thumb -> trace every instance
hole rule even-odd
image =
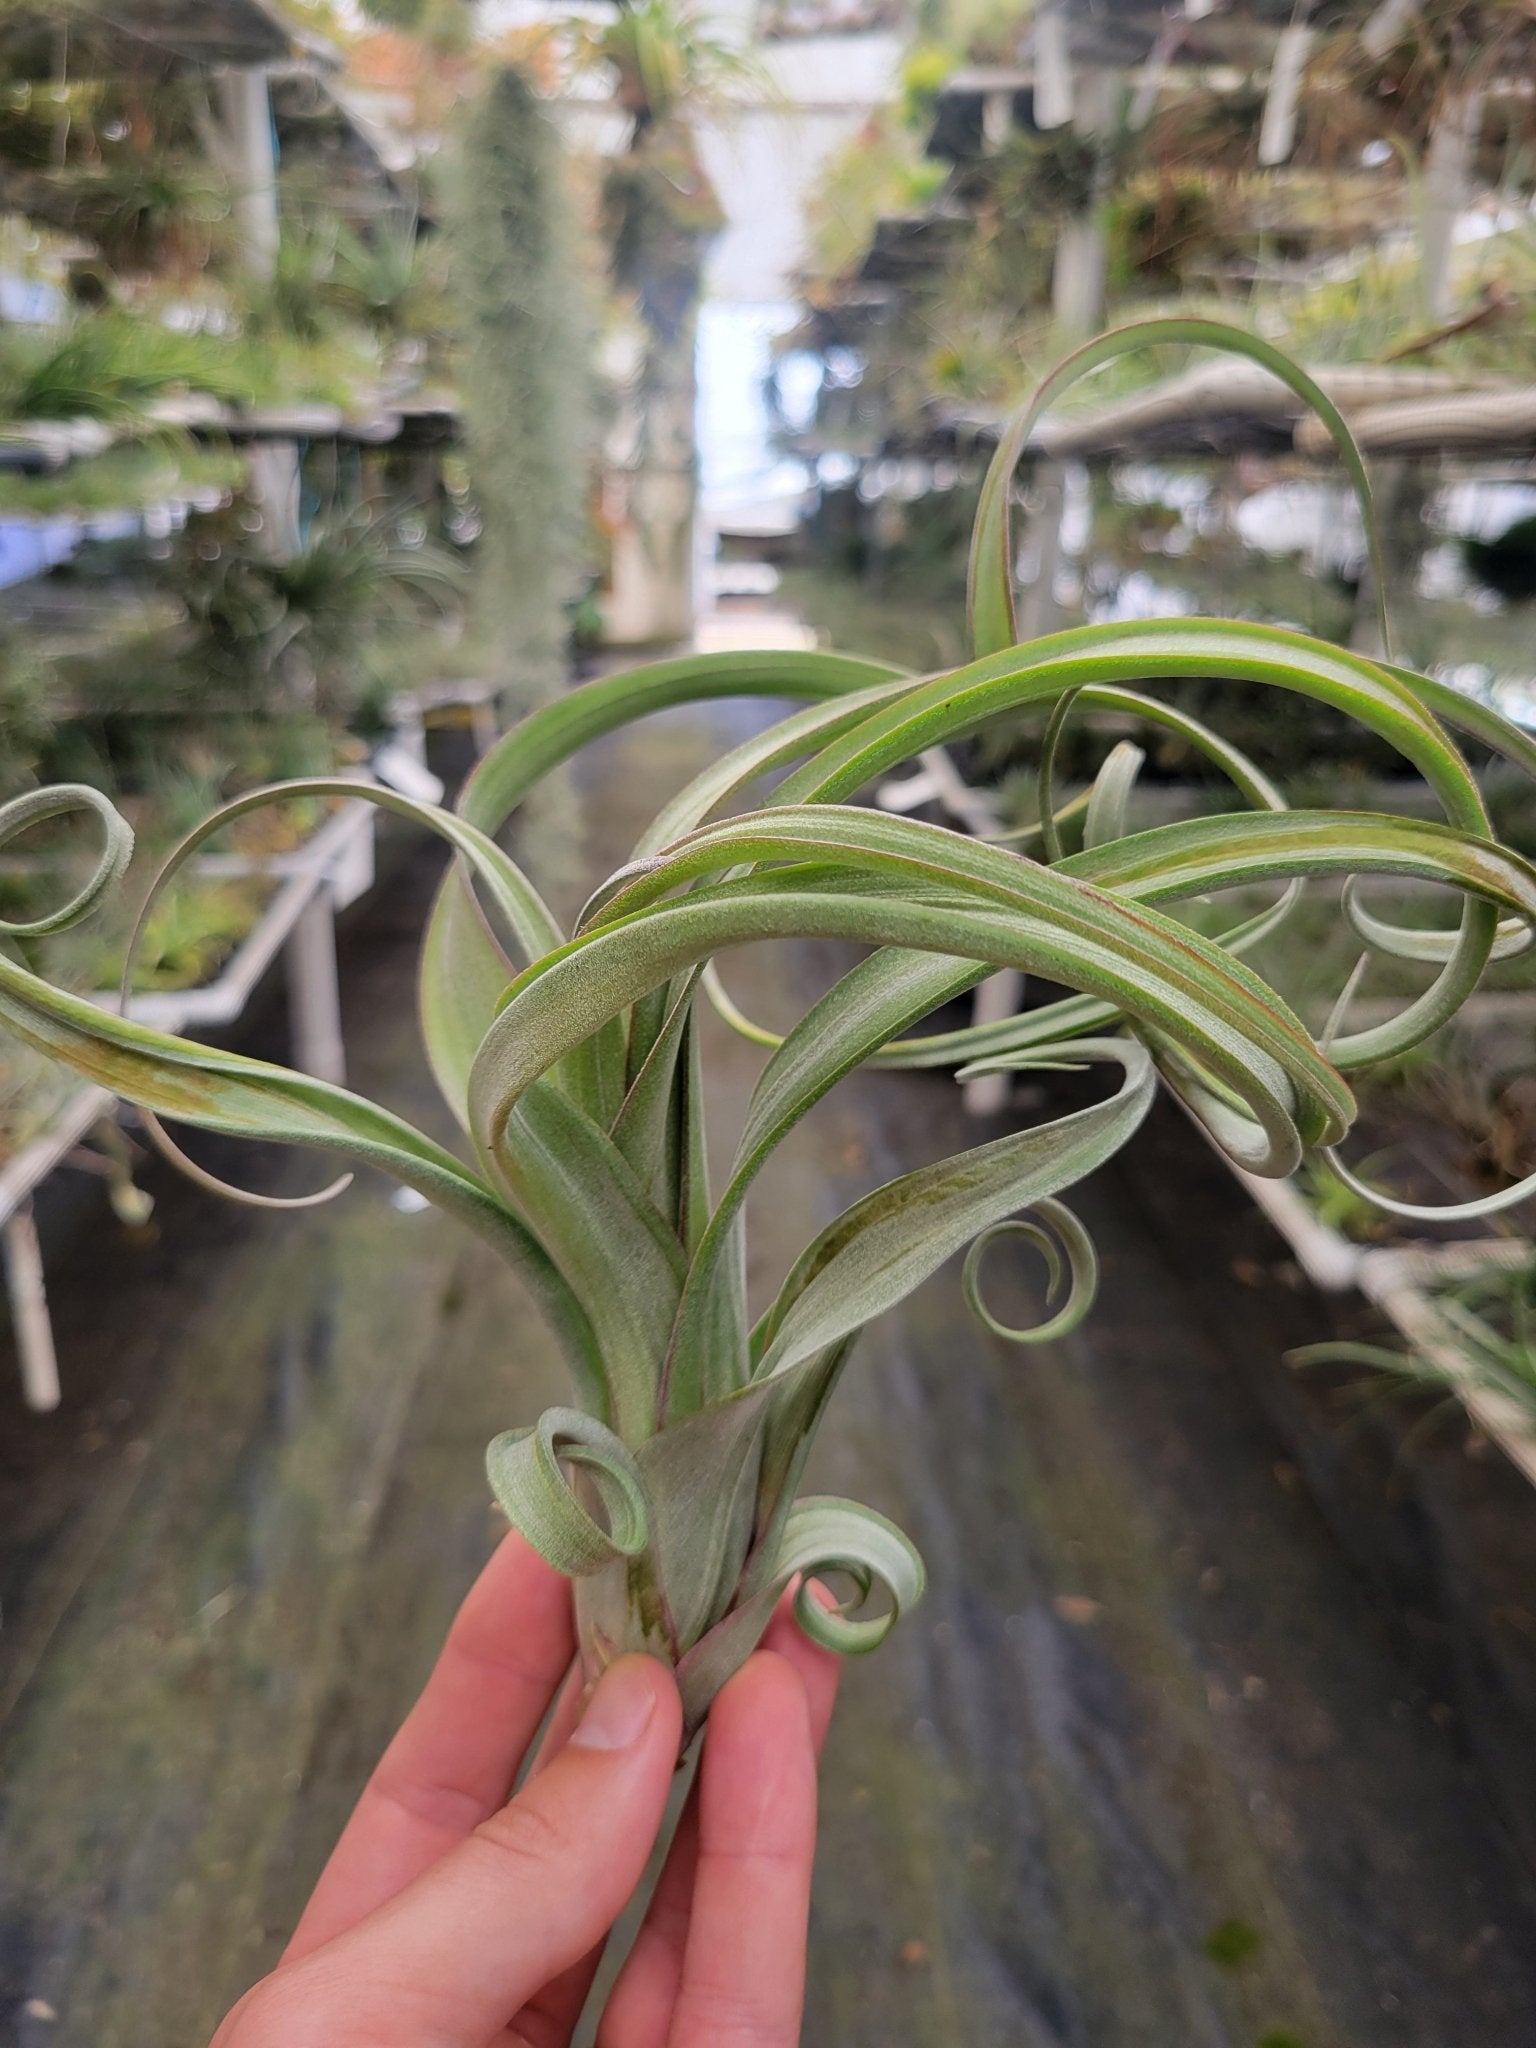
[[[366,2043],[375,2048],[430,2040],[444,2048],[478,2048],[548,1982],[580,1959],[609,1932],[641,1877],[662,1819],[677,1755],[682,1716],[676,1687],[666,1667],[647,1656],[622,1657],[603,1675],[567,1744],[514,1798],[427,1872],[353,1929],[267,1982],[265,1988],[292,2018],[289,2028],[272,2033],[289,2048]]]

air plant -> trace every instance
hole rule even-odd
[[[224,400],[243,396],[239,383],[229,375],[217,346],[201,336],[178,334],[153,322],[109,309],[79,317],[63,336],[7,338],[0,352],[0,416],[17,421],[97,420],[111,426],[119,435],[156,433],[158,427],[146,407],[168,392],[190,385]]]
[[[1474,777],[1445,727],[1459,727],[1536,775],[1536,747],[1491,712],[1425,677],[1281,629],[1201,620],[1086,626],[1015,645],[1009,524],[1012,474],[1036,418],[1078,374],[1146,340],[1221,345],[1263,363],[1316,407],[1334,434],[1369,513],[1369,487],[1346,426],[1316,384],[1265,343],[1209,323],[1173,319],[1102,336],[1055,371],[1000,446],[981,495],[971,566],[972,661],[938,676],[818,651],[681,657],[597,680],[533,711],[486,756],[451,812],[351,782],[304,781],[238,797],[187,838],[150,895],[208,835],[258,805],[293,794],[362,797],[438,831],[456,852],[426,932],[418,992],[428,1060],[467,1141],[462,1158],[376,1105],[310,1076],[163,1035],[74,998],[0,956],[0,1022],[160,1118],[347,1153],[410,1184],[494,1245],[538,1297],[569,1362],[576,1402],[496,1437],[487,1454],[492,1490],[527,1541],[575,1581],[579,1640],[588,1677],[625,1650],[649,1651],[676,1668],[691,1731],[758,1639],[781,1592],[804,1573],[841,1570],[860,1599],[830,1613],[801,1595],[801,1625],[839,1650],[871,1649],[923,1589],[923,1567],[909,1540],[878,1513],[840,1500],[796,1497],[809,1444],[860,1330],[968,1245],[965,1291],[979,1310],[979,1256],[1000,1232],[1024,1233],[1067,1280],[1065,1303],[1019,1341],[1060,1335],[1089,1311],[1096,1279],[1092,1244],[1061,1196],[1133,1137],[1161,1083],[1237,1163],[1279,1176],[1346,1136],[1356,1108],[1347,1076],[1416,1045],[1456,1011],[1490,958],[1536,922],[1536,866],[1495,843]],[[777,1144],[841,1077],[865,1062],[974,1071],[1077,1066],[1115,1076],[1099,1100],[904,1175],[866,1195],[813,1238],[755,1322],[744,1299],[746,1200]],[[734,696],[798,698],[802,707],[722,757],[671,800],[566,934],[495,837],[534,787],[587,743],[666,706]],[[1241,955],[1283,917],[1310,875],[1433,879],[1465,898],[1458,932],[1426,935],[1372,921],[1373,945],[1433,955],[1433,985],[1389,1022],[1315,1038]],[[1147,687],[1189,675],[1268,686],[1346,711],[1398,749],[1439,796],[1445,821],[1291,808],[1259,767]],[[714,956],[742,943],[812,935],[869,949],[781,1040],[772,1038],[727,1183],[712,1194],[706,1175],[698,1006],[718,990]],[[1038,722],[1043,858],[857,806],[855,797],[902,762],[1002,717]],[[1076,709],[1108,709],[1175,732],[1225,772],[1243,801],[1231,812],[1135,832],[1125,829],[1137,750],[1117,746],[1083,805],[1058,806],[1052,770],[1063,725]],[[9,930],[33,935],[83,916],[122,873],[128,828],[102,797],[85,787],[35,791],[0,811],[0,836],[72,809],[93,811],[104,838],[93,882],[53,917]],[[924,1019],[1004,965],[1076,991],[1001,1023],[920,1033]],[[1280,886],[1274,906],[1214,939],[1178,919],[1179,903],[1257,881]],[[879,1582],[884,1611],[856,1611]]]
[[[1394,1394],[1419,1392],[1442,1395],[1430,1413],[1436,1416],[1469,1393],[1492,1401],[1526,1437],[1536,1428],[1536,1261],[1528,1260],[1517,1266],[1492,1266],[1429,1298],[1414,1342],[1402,1348],[1349,1340],[1323,1342],[1290,1350],[1286,1360],[1295,1366],[1358,1365],[1367,1369],[1368,1381]]]

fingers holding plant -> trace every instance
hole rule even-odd
[[[663,1824],[683,1727],[677,1684],[660,1660],[628,1655],[608,1668],[564,1734],[573,1639],[569,1586],[513,1534],[503,1542],[461,1608],[431,1678],[365,1789],[279,1967],[244,1997],[215,2037],[215,2048],[416,2048],[427,2040],[443,2048],[564,2048],[583,2010],[603,1944],[643,1877]],[[698,1776],[643,1927],[603,2022],[603,2048],[685,2048],[707,2041],[731,2002],[762,2048],[790,2048],[797,2041],[815,1827],[815,1760],[837,1690],[838,1660],[800,1635],[786,1606],[769,1626],[767,1644],[722,1692]],[[516,1794],[511,1788],[547,1717],[551,1728]]]
[[[547,1768],[407,1884],[351,1926],[281,1966],[242,2001],[216,2037],[217,2048],[416,2048],[427,2040],[446,2048],[486,2048],[543,1990],[600,1944],[638,1884],[659,1830],[673,1776],[681,1720],[675,1685],[659,1661],[634,1656],[620,1660],[600,1681],[577,1728]]]

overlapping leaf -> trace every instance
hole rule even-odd
[[[683,658],[594,682],[535,712],[488,753],[452,814],[343,779],[288,785],[228,805],[182,846],[162,877],[241,811],[294,794],[365,798],[441,833],[455,852],[427,931],[419,983],[423,1035],[444,1098],[474,1148],[473,1166],[347,1090],[153,1032],[58,991],[0,952],[0,1024],[155,1113],[222,1131],[333,1149],[396,1174],[477,1230],[527,1279],[564,1343],[582,1405],[496,1439],[488,1461],[494,1492],[529,1540],[580,1583],[578,1614],[589,1663],[640,1646],[677,1663],[690,1727],[758,1639],[783,1588],[802,1572],[841,1569],[860,1597],[883,1585],[888,1611],[870,1618],[799,1601],[809,1631],[840,1649],[870,1648],[922,1590],[922,1566],[908,1540],[870,1509],[796,1497],[811,1438],[861,1329],[968,1246],[961,1284],[986,1329],[1025,1344],[1062,1336],[1089,1309],[1097,1276],[1091,1241],[1059,1197],[1131,1139],[1161,1078],[1243,1166],[1276,1174],[1345,1136],[1355,1109],[1346,1074],[1419,1043],[1452,1015],[1490,960],[1525,946],[1536,923],[1536,867],[1494,842],[1475,779],[1447,727],[1536,776],[1536,743],[1433,680],[1277,628],[1194,620],[1083,627],[1013,646],[1008,509],[1012,470],[1036,417],[1087,368],[1149,340],[1222,344],[1282,376],[1328,422],[1369,515],[1369,488],[1348,431],[1316,384],[1261,341],[1175,320],[1103,338],[1061,367],[1001,447],[984,489],[971,570],[977,660],[937,677],[817,652]],[[751,1327],[744,1278],[749,1201],[775,1149],[840,1079],[869,1060],[893,1067],[1115,1066],[1120,1085],[1080,1108],[909,1172],[857,1201],[812,1241]],[[658,709],[730,696],[778,696],[804,706],[732,749],[662,805],[628,866],[602,884],[569,940],[495,837],[533,785],[585,746]],[[1158,684],[1189,677],[1266,686],[1347,714],[1396,748],[1439,798],[1444,822],[1290,809],[1273,779],[1208,726],[1156,697]],[[717,964],[732,947],[791,937],[831,938],[865,951],[783,1037],[738,1020],[770,1049],[722,1190],[708,1185],[698,1006],[707,992],[729,1011]],[[1317,1040],[1243,957],[1319,875],[1345,881],[1344,913],[1365,946],[1425,962],[1433,984],[1387,1022]],[[1039,727],[1043,760],[1039,824],[1015,836],[1048,859],[853,804],[892,769],[1001,720]],[[1176,734],[1222,772],[1246,809],[1133,832],[1140,747],[1121,741],[1083,795],[1058,803],[1050,758],[1068,719],[1106,711]],[[39,938],[86,914],[121,875],[132,838],[95,791],[40,792],[0,811],[0,840],[73,809],[90,810],[104,835],[95,873],[58,912],[0,932]],[[983,1259],[1015,1241],[1039,1251],[1067,1294],[1032,1330],[1005,1327],[983,1301]],[[1016,1017],[947,1031],[923,1027],[936,1011],[1003,965],[1076,991]],[[1372,875],[1452,889],[1463,901],[1457,930],[1420,932],[1380,918],[1354,889]],[[1260,884],[1275,898],[1213,939],[1178,919],[1177,905]]]

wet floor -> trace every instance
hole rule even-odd
[[[1456,1438],[1407,1454],[1287,1376],[1278,1355],[1330,1319],[1180,1120],[1164,1114],[1078,1200],[1106,1259],[1096,1316],[1067,1343],[1020,1353],[972,1326],[948,1272],[865,1338],[827,1425],[812,1481],[893,1512],[927,1554],[931,1594],[879,1655],[852,1670],[827,1756],[807,2041],[811,2048],[1374,2048],[1536,2044],[1536,1919],[1525,1825],[1536,1502]],[[194,2048],[280,1943],[363,1775],[418,1683],[455,1601],[494,1537],[479,1464],[485,1439],[560,1395],[558,1367],[533,1313],[485,1251],[368,1178],[318,1218],[237,1212],[156,1172],[156,1240],[129,1244],[89,1200],[58,1203],[50,1224],[66,1406],[52,1418],[21,1411],[8,1353],[0,1361],[0,2034],[23,2048]],[[983,1136],[938,1077],[858,1076],[795,1138],[754,1220],[760,1282],[844,1199],[892,1173]],[[353,1083],[424,1122],[434,1114],[415,1053],[409,966],[434,863],[413,852],[349,934],[344,980]],[[603,749],[585,794],[600,857],[616,861],[644,810],[710,747],[697,715]],[[729,977],[750,1008],[787,1015],[826,974],[810,949],[739,957]],[[714,1096],[723,1121],[739,1111],[757,1056],[721,1039]],[[240,1150],[238,1171],[269,1188],[313,1184],[317,1163]],[[997,1309],[1027,1320],[1029,1275],[1000,1271]]]

